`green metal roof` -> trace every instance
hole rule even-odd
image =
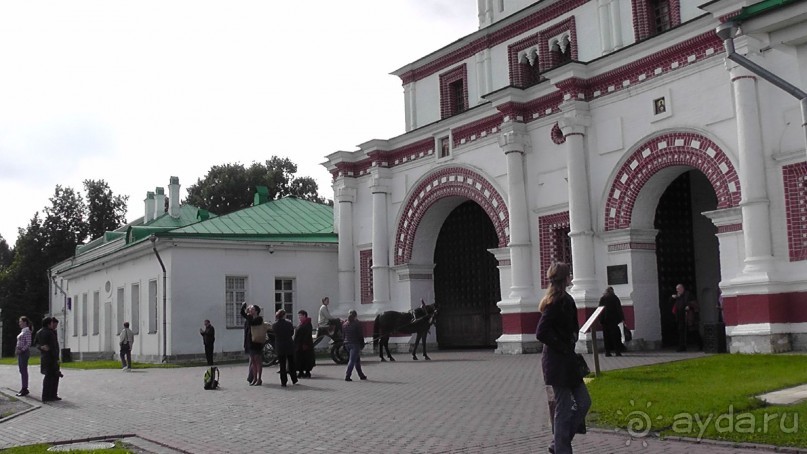
[[[200,221],[199,214],[200,209],[194,206],[185,204],[180,206],[179,215],[176,219],[172,217],[166,212],[145,225],[149,227],[159,227],[180,228]],[[208,217],[213,218],[217,215],[210,213]]]
[[[767,0],[751,5],[742,8],[740,14],[730,20],[737,22],[742,22],[751,18],[788,5],[800,2],[805,0]]]
[[[292,197],[287,197],[242,209],[238,211],[159,234],[159,236],[186,236],[242,240],[268,239],[276,241],[320,242],[337,243],[337,236],[333,230],[333,207]]]

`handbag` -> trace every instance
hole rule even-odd
[[[575,360],[578,371],[581,378],[585,377],[591,373],[591,371],[582,354],[577,353],[575,356]]]
[[[266,334],[268,330],[270,325],[266,323],[262,323],[258,325],[251,325],[250,327],[251,335],[251,339],[253,343],[258,343],[262,344],[266,342]]]
[[[623,328],[624,338],[625,342],[630,342],[632,339],[632,333],[630,329],[625,325],[623,323]]]

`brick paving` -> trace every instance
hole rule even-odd
[[[462,453],[544,453],[551,437],[539,355],[497,355],[489,351],[442,351],[431,354],[433,361],[413,361],[401,353],[395,363],[379,363],[377,357],[364,357],[364,368],[369,381],[344,382],[344,367],[322,360],[313,372],[314,378],[301,380],[301,385],[281,389],[275,367],[265,370],[263,387],[247,386],[245,364],[221,366],[222,388],[213,392],[202,390],[203,367],[136,370],[128,374],[117,370],[66,370],[60,388],[61,402],[43,403],[29,397],[25,400],[42,407],[0,424],[0,448],[40,442],[53,442],[107,436],[134,435],[164,449],[152,451],[203,453],[243,452]],[[770,452],[766,447],[738,446],[650,438],[630,441],[626,434],[595,430],[574,440],[575,453],[707,453],[714,454]],[[652,352],[631,354],[620,358],[600,358],[603,370],[669,361],[698,355]],[[16,366],[0,366],[0,382],[7,393],[13,391],[19,380]],[[32,366],[32,397],[41,395],[41,377]]]

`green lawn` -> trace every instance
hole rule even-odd
[[[96,369],[121,369],[121,362],[114,360],[93,360],[91,361],[81,361],[65,362],[61,363],[61,369],[81,369],[85,370]],[[183,367],[186,365],[172,364],[158,364],[133,362],[133,369],[160,368],[168,368]],[[4,358],[0,358],[0,365],[16,365],[18,360],[14,357],[8,357]],[[41,363],[39,356],[32,356],[29,361],[29,366],[37,366]]]
[[[593,403],[588,420],[594,426],[619,428],[640,436],[646,435],[648,431],[664,436],[677,436],[790,446],[807,447],[807,402],[789,406],[767,406],[754,396],[768,392],[807,383],[807,355],[747,355],[733,354],[712,356],[684,361],[606,372],[588,383]]]
[[[47,449],[53,445],[47,444],[39,444],[35,445],[29,445],[5,449],[0,451],[5,454],[43,454],[48,453]],[[115,442],[115,448],[99,450],[82,450],[68,451],[72,453],[87,454],[128,454],[133,452],[128,449],[120,442]]]

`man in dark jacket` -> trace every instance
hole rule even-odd
[[[215,329],[207,318],[204,322],[204,327],[200,329],[200,333],[202,337],[205,350],[206,361],[208,366],[213,366],[213,359],[215,336]]]
[[[686,291],[682,283],[676,286],[676,293],[672,295],[673,306],[672,311],[676,319],[678,334],[678,351],[681,352],[686,351],[687,345],[687,313],[690,309],[691,303],[694,299],[690,292]]]
[[[41,372],[44,376],[43,380],[42,401],[45,402],[62,400],[58,395],[59,380],[62,375],[60,371],[59,360],[59,345],[56,331],[58,324],[57,318],[46,317],[43,321],[43,327],[38,331],[36,336],[38,349],[40,350],[41,358]]]
[[[281,309],[276,312],[276,321],[272,327],[275,337],[275,352],[278,357],[278,361],[280,368],[280,372],[281,386],[287,387],[287,374],[290,375],[293,384],[296,384],[298,380],[294,363],[294,352],[295,348],[293,338],[294,332],[294,328],[291,322],[286,319],[286,314],[285,310]]]

